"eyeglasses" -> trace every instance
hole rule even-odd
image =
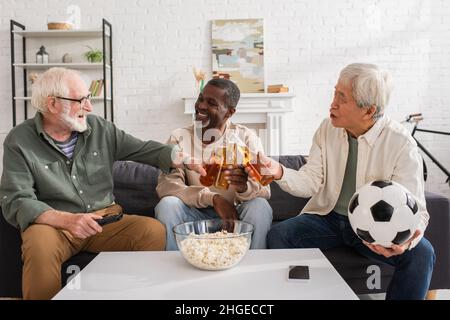
[[[62,99],[62,100],[66,100],[74,102],[76,102],[80,103],[80,107],[84,107],[86,104],[87,103],[91,101],[92,94],[90,92],[88,95],[79,99],[68,98],[66,97],[55,96],[55,98]]]

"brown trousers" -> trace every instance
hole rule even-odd
[[[40,224],[31,225],[22,234],[22,256],[23,264],[22,289],[24,299],[51,299],[61,288],[61,264],[80,251],[87,251],[97,253],[103,251],[148,251],[165,249],[165,227],[158,221],[152,218],[133,215],[124,215],[121,220],[104,226],[102,232],[85,239],[74,238],[68,231],[57,229],[48,225]],[[122,210],[118,204],[92,213],[104,216],[116,214]]]

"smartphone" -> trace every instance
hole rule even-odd
[[[310,278],[309,271],[309,267],[307,266],[297,265],[295,266],[289,266],[288,273],[288,280],[290,281],[305,280],[309,280]]]
[[[107,216],[100,219],[96,220],[99,225],[102,226],[118,221],[122,219],[123,215],[123,213],[119,213],[119,214]]]

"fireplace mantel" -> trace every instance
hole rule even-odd
[[[242,94],[235,113],[232,118],[232,122],[241,124],[252,125],[263,125],[264,131],[260,131],[260,136],[267,154],[274,155],[281,155],[286,154],[285,137],[285,118],[288,112],[292,112],[295,95],[290,93],[277,93],[273,94],[267,93],[259,94]],[[195,112],[195,103],[197,97],[184,98],[184,105],[185,109],[184,113],[194,116]]]

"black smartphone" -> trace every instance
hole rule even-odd
[[[294,280],[292,281],[299,280],[308,280],[310,279],[309,270],[309,266],[297,265],[295,266],[289,266],[288,273],[288,280]]]
[[[96,220],[99,225],[102,226],[118,221],[122,219],[123,215],[123,213],[120,213],[116,215],[112,215],[104,217],[100,219]]]

